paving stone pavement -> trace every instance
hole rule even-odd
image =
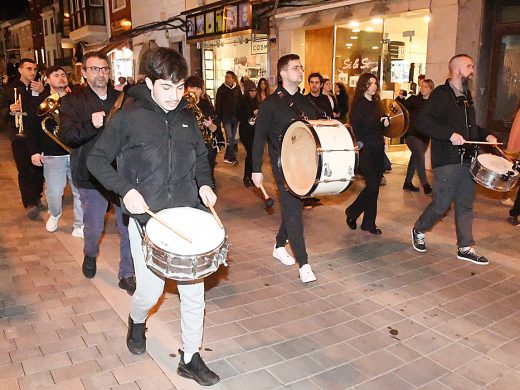
[[[438,389],[517,389],[520,377],[520,304],[519,229],[506,224],[507,208],[499,203],[500,194],[480,189],[475,204],[474,233],[478,249],[492,261],[489,266],[478,266],[456,259],[453,211],[427,235],[428,253],[417,253],[410,246],[410,227],[430,200],[425,194],[404,192],[401,188],[405,169],[401,153],[393,154],[394,170],[386,176],[389,184],[381,188],[378,221],[384,235],[377,237],[361,231],[347,230],[342,209],[353,200],[363,183],[357,182],[341,196],[322,196],[322,205],[304,212],[306,242],[317,281],[303,286],[298,278],[297,266],[285,267],[270,256],[280,218],[278,201],[272,213],[264,209],[260,192],[242,185],[243,153],[240,149],[241,164],[235,167],[224,164],[220,155],[216,174],[219,200],[216,209],[226,227],[230,242],[229,265],[206,279],[206,318],[202,356],[223,379],[214,389]],[[72,217],[70,193],[66,193],[64,213],[57,233],[46,233],[43,221],[28,221],[21,206],[8,141],[0,134],[0,328],[0,389],[197,389],[201,387],[175,375],[180,344],[179,304],[174,282],[167,282],[165,295],[148,322],[148,354],[137,357],[127,351],[125,341],[130,297],[117,287],[118,239],[112,212],[108,214],[97,276],[91,281],[81,275],[82,241],[71,236]],[[277,201],[271,175],[266,171],[266,188]]]

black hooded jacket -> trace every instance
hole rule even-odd
[[[212,182],[206,147],[194,115],[187,107],[187,102],[183,98],[176,109],[167,113],[162,110],[152,98],[147,86],[143,84],[131,88],[128,93],[133,100],[127,101],[122,110],[116,113],[95,144],[87,159],[88,168],[104,187],[115,192],[122,198],[133,188],[141,194],[152,211],[159,211],[166,208],[179,207],[201,207],[197,189],[204,185],[212,186]],[[115,157],[117,161],[117,171],[110,165]],[[139,215],[138,219],[143,222],[148,219],[147,215]],[[127,212],[122,204],[123,212]]]
[[[415,123],[416,129],[421,133],[427,136],[431,137],[431,156],[433,168],[450,164],[461,164],[461,158],[459,152],[459,147],[451,143],[450,138],[454,132],[463,136],[465,140],[478,141],[484,141],[489,134],[485,129],[477,126],[475,111],[470,91],[466,91],[466,96],[456,97],[448,79],[445,84],[434,89],[423,109],[421,109]],[[471,154],[466,154],[468,160]]]

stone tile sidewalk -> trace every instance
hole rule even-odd
[[[384,234],[379,237],[345,228],[343,210],[363,187],[360,182],[340,196],[321,197],[323,205],[304,211],[306,237],[310,260],[319,281],[304,286],[300,283],[296,266],[285,267],[271,257],[272,245],[280,220],[278,203],[273,213],[265,211],[259,191],[242,187],[243,163],[235,167],[220,163],[217,168],[218,196],[217,211],[225,225],[232,246],[228,266],[206,279],[207,298],[204,343],[201,353],[223,380],[214,389],[448,389],[516,389],[520,380],[520,282],[518,229],[506,224],[507,209],[498,202],[499,194],[480,190],[475,205],[474,233],[478,249],[492,261],[489,266],[477,266],[456,259],[453,211],[427,235],[428,252],[420,255],[410,247],[410,226],[430,200],[424,195],[401,191],[405,167],[394,163],[394,170],[387,175],[388,185],[381,188],[378,223]],[[7,141],[0,134],[0,216],[3,222],[0,238],[0,389],[60,388],[65,389],[199,389],[197,385],[175,375],[180,344],[178,305],[175,283],[168,281],[164,298],[148,322],[148,354],[138,358],[126,350],[125,339],[130,297],[117,287],[118,240],[113,215],[109,214],[96,278],[87,281],[81,274],[82,241],[73,237],[70,194],[57,233],[46,233],[43,222],[28,221],[20,205],[15,172]],[[271,177],[267,175],[267,190],[275,196]]]

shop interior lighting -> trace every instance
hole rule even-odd
[[[372,46],[372,49],[376,50],[380,48],[377,46]]]
[[[351,43],[346,43],[347,48],[348,47],[352,47],[354,45]]]
[[[373,18],[371,21],[372,24],[382,24],[384,20],[381,18]]]
[[[360,25],[361,24],[357,21],[352,21],[347,25],[350,27],[359,27]]]
[[[358,39],[358,36],[351,36],[350,39],[354,40]]]
[[[68,13],[64,13],[64,17],[67,18],[71,17],[70,16],[70,14]]]
[[[427,23],[429,23],[431,21],[431,17],[429,15],[425,15],[427,16],[424,16],[423,20]]]
[[[375,30],[375,28],[373,27],[367,27],[366,26],[365,31],[370,32],[376,31]]]
[[[357,33],[361,31],[361,29],[357,28],[355,29],[353,29],[352,32]]]

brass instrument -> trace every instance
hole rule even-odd
[[[203,113],[197,105],[197,95],[193,92],[187,91],[184,96],[188,102],[188,108],[195,114],[197,122],[203,138],[206,144],[210,144],[214,145],[214,139],[213,135],[211,131],[205,127],[203,122],[206,120]]]
[[[21,111],[17,112],[12,112],[9,114],[15,116],[15,126],[18,130],[18,136],[25,136],[25,134],[23,122],[23,116],[27,116],[27,113],[22,111],[23,110],[22,105],[22,98],[21,94],[18,94],[17,88],[14,88],[14,96],[15,104],[17,103],[21,106]]]
[[[60,121],[59,120],[59,108],[60,106],[59,101],[60,97],[58,93],[55,93],[50,95],[39,105],[37,115],[40,116],[45,116],[41,122],[41,126],[44,133],[48,136],[61,147],[69,153],[72,149],[59,140],[58,134]],[[51,119],[54,120],[56,124],[53,131],[46,128],[47,121]]]
[[[255,126],[256,120],[256,115],[253,116],[248,119],[248,121],[249,125],[254,126]]]

